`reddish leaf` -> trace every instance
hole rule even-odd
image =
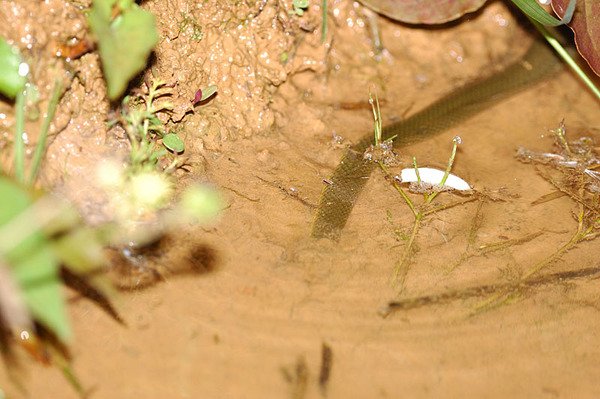
[[[572,20],[569,25],[575,34],[575,41],[579,52],[586,60],[595,73],[600,76],[600,1],[596,0],[578,0]],[[553,0],[552,6],[557,15],[562,17],[570,0]]]
[[[456,19],[469,12],[477,10],[484,4],[486,0],[358,0],[368,7],[390,18],[408,23],[438,24]]]
[[[198,89],[195,94],[194,99],[191,100],[194,106],[195,105],[201,101],[202,97],[202,90],[200,89]]]

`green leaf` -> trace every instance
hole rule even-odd
[[[22,90],[26,82],[26,73],[23,77],[19,72],[19,67],[22,62],[22,60],[17,49],[9,45],[4,39],[0,37],[0,93],[1,93],[10,98],[14,98],[18,92]]]
[[[145,67],[147,58],[158,41],[158,34],[156,30],[154,15],[142,9],[134,3],[126,1],[119,2],[120,7],[129,5],[126,9],[122,9],[120,14],[111,22],[111,12],[116,0],[95,0],[88,16],[89,25],[98,42],[99,52],[108,86],[108,95],[111,100],[118,98],[125,90],[129,81]]]
[[[210,85],[203,89],[202,90],[202,95],[200,100],[201,102],[204,101],[212,96],[216,93],[218,89],[216,85]]]
[[[185,147],[184,143],[178,135],[173,133],[168,133],[170,134],[166,134],[163,138],[163,143],[166,148],[176,153],[180,153],[184,151]]]
[[[523,12],[529,17],[545,26],[559,26],[569,22],[570,21],[563,21],[554,17],[546,12],[542,6],[535,0],[512,0],[513,3]],[[569,7],[571,8],[570,12],[571,16],[575,6],[576,0],[570,0],[570,4]],[[570,15],[569,17],[566,19],[570,19]]]
[[[71,333],[65,309],[65,305],[58,273],[58,262],[49,246],[46,238],[38,228],[33,233],[28,235],[6,253],[0,254],[4,260],[8,263],[17,283],[22,289],[24,299],[34,318],[56,334],[61,341],[66,342],[70,339]],[[9,179],[0,177],[0,196],[3,205],[0,209],[0,230],[4,229],[7,223],[23,212],[27,212],[32,205],[32,201],[28,193]]]

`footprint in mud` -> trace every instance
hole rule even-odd
[[[202,243],[193,243],[186,242],[185,244],[171,236],[167,235],[150,244],[143,247],[133,249],[129,248],[119,249],[113,248],[105,250],[110,263],[108,275],[112,282],[120,289],[129,290],[139,289],[148,287],[175,275],[203,274],[215,271],[218,261],[217,252],[211,247]]]

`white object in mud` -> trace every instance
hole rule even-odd
[[[423,183],[433,186],[438,186],[441,184],[445,171],[433,168],[422,167],[418,168],[420,180]],[[464,180],[453,174],[449,174],[445,183],[441,188],[463,191],[472,190],[471,186]],[[401,171],[400,176],[395,177],[403,183],[418,183],[418,179],[414,168],[406,168]]]

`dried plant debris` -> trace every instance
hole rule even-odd
[[[573,212],[576,223],[576,228],[570,239],[553,252],[536,263],[525,268],[506,282],[493,283],[414,298],[408,298],[390,302],[379,311],[384,317],[393,311],[414,309],[419,307],[445,304],[458,300],[477,298],[483,298],[473,309],[472,315],[498,307],[518,299],[526,293],[543,286],[561,284],[575,280],[584,280],[596,279],[600,274],[600,267],[584,267],[566,271],[542,274],[541,272],[553,264],[565,254],[582,242],[595,239],[600,233],[600,174],[597,170],[600,166],[600,154],[592,137],[582,137],[571,141],[567,141],[565,124],[561,122],[558,128],[552,131],[554,142],[553,150],[546,152],[536,152],[520,147],[516,155],[522,162],[534,164],[539,174],[556,188],[557,192],[544,195],[541,199],[534,201],[532,205],[538,205],[563,196],[569,196],[577,206],[577,210]],[[539,231],[505,241],[483,245],[476,245],[476,232],[480,224],[480,218],[483,202],[480,202],[469,236],[469,243],[466,251],[461,258],[450,267],[450,272],[470,258],[510,247],[527,243],[545,232]]]
[[[545,259],[539,262],[524,273],[523,279],[530,278],[555,261],[561,256],[581,242],[591,240],[597,237],[600,232],[600,206],[599,202],[600,182],[600,174],[597,170],[600,166],[600,153],[592,137],[584,137],[571,141],[567,141],[565,123],[561,122],[558,128],[552,131],[554,139],[554,147],[552,151],[543,153],[530,151],[520,147],[517,152],[517,158],[524,162],[535,164],[540,175],[555,187],[558,191],[572,199],[578,205],[578,210],[574,213],[577,224],[577,228],[570,240]]]
[[[383,164],[390,167],[399,165],[400,163],[398,158],[398,154],[394,150],[393,145],[393,141],[389,139],[376,144],[372,144],[366,149],[363,155],[363,159],[369,161]]]
[[[596,193],[600,192],[600,172],[596,170],[600,168],[600,148],[596,146],[594,139],[591,137],[584,137],[568,142],[566,136],[566,129],[563,121],[558,128],[552,131],[554,139],[554,148],[549,152],[537,152],[521,147],[517,150],[517,159],[526,163],[531,163],[542,166],[551,167],[558,170],[562,174],[561,185],[570,188],[580,188],[582,182],[586,191],[592,193]]]

